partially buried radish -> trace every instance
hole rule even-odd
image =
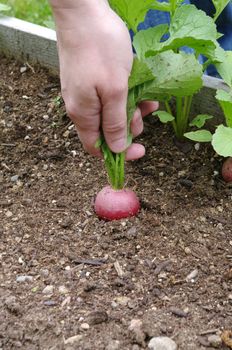
[[[130,189],[124,188],[125,182],[125,152],[117,153],[112,152],[106,143],[103,136],[100,141],[100,146],[104,157],[104,161],[107,172],[110,185],[103,188],[97,195],[95,200],[94,207],[95,211],[99,218],[109,221],[113,220],[117,220],[133,216],[137,214],[140,208],[139,200],[134,192]]]
[[[121,219],[133,216],[137,214],[140,208],[140,204],[138,199],[136,195],[133,191],[129,189],[125,189],[115,190],[109,186],[106,186],[97,194],[94,207],[97,215],[101,218],[108,221]]]
[[[232,182],[232,157],[230,157],[226,159],[223,164],[222,169],[222,175],[223,179],[227,182]]]

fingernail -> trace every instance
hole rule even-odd
[[[111,148],[113,152],[118,153],[124,151],[126,147],[126,143],[125,139],[118,139],[118,140],[111,144]]]

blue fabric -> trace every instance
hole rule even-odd
[[[216,23],[219,32],[224,35],[218,40],[221,46],[226,50],[232,50],[232,3],[230,2],[219,17]],[[159,24],[167,23],[171,22],[170,21],[169,13],[155,10],[150,10],[147,14],[144,22],[139,25],[138,28],[139,30],[146,29],[150,27],[153,27]],[[186,4],[192,3],[198,8],[204,10],[209,16],[213,16],[215,10],[211,0],[193,0],[189,1],[187,0],[183,2]],[[214,67],[208,67],[207,74],[217,76],[217,73]],[[185,51],[189,52],[190,50],[185,48]],[[162,3],[166,0],[161,0]],[[201,57],[201,61],[203,60]]]

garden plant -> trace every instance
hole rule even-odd
[[[130,122],[137,105],[144,100],[157,100],[164,103],[166,110],[153,112],[164,123],[171,122],[176,138],[180,140],[186,137],[192,140],[200,142],[211,142],[216,152],[225,157],[232,155],[232,52],[227,52],[222,49],[216,40],[222,35],[217,30],[215,22],[229,1],[213,1],[215,8],[214,18],[208,17],[206,13],[192,5],[183,4],[183,0],[172,0],[168,2],[150,1],[140,1],[132,2],[128,0],[111,0],[110,4],[125,22],[130,30],[134,32],[133,47],[136,53],[129,83],[127,110],[128,122],[128,147],[133,139],[130,132]],[[207,120],[214,116],[202,114],[196,116],[190,121],[191,104],[193,97],[203,86],[203,74],[212,63],[228,87],[228,91],[218,90],[216,97],[224,111],[226,126],[220,124],[213,135],[210,131],[202,128]],[[102,137],[96,146],[101,148],[104,155],[105,163],[110,183],[114,190],[121,190],[124,186],[124,167],[125,153],[113,154]],[[147,11],[152,9],[160,10],[170,13],[170,24],[161,24],[149,29],[138,31],[138,24],[144,20]],[[204,63],[200,64],[200,57],[205,57]],[[188,132],[191,127],[200,129]],[[186,52],[185,47],[191,49]]]

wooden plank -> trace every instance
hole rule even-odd
[[[215,100],[216,90],[219,89],[228,90],[228,88],[226,84],[220,79],[214,78],[215,77],[204,76],[203,78],[204,86],[199,93],[194,96],[192,108],[192,113],[194,117],[198,114],[204,114],[202,113],[209,114],[215,116],[214,122],[216,125],[221,118],[222,116],[222,111],[216,99]]]
[[[14,56],[15,58],[33,63],[38,63],[42,66],[47,68],[54,73],[58,73],[58,60],[56,40],[56,36],[55,31],[50,29],[14,18],[8,17],[0,17],[0,51],[8,55]],[[192,116],[202,113],[211,114],[220,118],[222,117],[222,112],[215,98],[217,88],[226,89],[226,85],[220,79],[204,76],[204,87],[199,94],[194,95],[192,110]],[[218,120],[219,119],[215,119],[217,124]]]
[[[41,66],[46,67],[53,72],[58,72],[58,60],[56,40],[56,35],[55,31],[41,26],[37,25],[18,19],[4,16],[5,17],[0,17],[0,52],[14,57],[20,60],[35,63],[39,63]]]

